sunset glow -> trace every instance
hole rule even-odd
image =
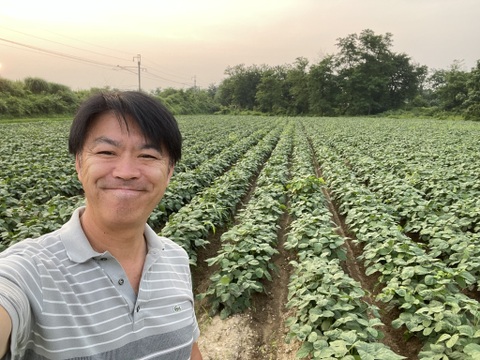
[[[135,66],[137,54],[141,54],[145,86],[151,89],[158,87],[192,87],[194,77],[198,86],[205,87],[223,80],[226,67],[241,64],[273,65],[291,64],[299,57],[305,57],[312,63],[318,62],[323,56],[337,52],[337,39],[371,28],[377,34],[392,33],[395,51],[406,53],[416,62],[432,68],[446,68],[456,60],[463,60],[467,70],[480,58],[480,48],[472,45],[480,42],[480,25],[477,16],[480,11],[480,3],[476,0],[466,0],[461,3],[436,0],[417,2],[402,0],[393,3],[374,0],[321,0],[242,0],[183,0],[175,1],[141,0],[137,1],[89,0],[74,3],[58,0],[25,3],[20,1],[4,0],[0,16],[0,60],[4,65],[1,76],[13,80],[34,76],[65,84],[75,89],[96,86],[112,86],[120,88],[134,88],[136,84]]]

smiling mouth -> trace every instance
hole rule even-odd
[[[141,192],[145,191],[143,189],[131,188],[107,188],[104,190],[111,191],[118,191],[123,192],[121,191],[128,192]]]
[[[105,188],[104,191],[115,193],[121,195],[121,194],[126,195],[138,195],[144,192],[145,192],[145,190],[136,188],[128,188],[120,187],[118,188]]]

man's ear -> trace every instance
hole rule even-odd
[[[81,176],[81,158],[80,154],[76,154],[75,157],[75,166],[77,174],[77,176],[80,182],[82,181]]]
[[[175,165],[171,164],[173,165],[169,165],[169,171],[168,175],[167,184],[168,185],[172,176],[173,176]]]

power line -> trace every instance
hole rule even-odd
[[[158,79],[174,83],[182,85],[190,86],[191,84],[183,82],[176,81],[174,80],[168,79],[164,77],[151,72],[151,71],[146,70],[147,74],[151,75],[150,76],[146,76],[147,78],[154,79]]]
[[[191,77],[191,75],[179,75],[169,71],[167,71],[155,69],[156,71],[164,74],[167,75],[182,79],[186,79]],[[160,65],[149,59],[145,59],[144,57],[144,61],[151,63],[159,67],[162,67],[162,65]]]
[[[142,69],[149,74],[143,77],[153,80],[161,80],[176,84],[187,86],[191,86],[191,83],[184,82],[173,80],[154,73],[156,72],[149,71],[145,68],[141,68],[140,63],[140,54],[133,58],[134,62],[137,57],[138,59],[138,68],[137,72],[129,69],[135,67],[116,65],[95,60],[93,60],[83,57],[72,55],[62,52],[47,49],[3,38],[0,38],[0,42],[11,44],[12,45],[3,45],[15,48],[15,46],[23,47],[30,51],[40,52],[48,55],[63,58],[74,61],[86,63],[97,66],[107,67],[113,70],[118,69],[126,71],[138,75],[138,85],[141,90],[141,77],[140,73]],[[71,46],[32,35],[28,35],[36,38],[67,46],[77,49],[82,50],[82,49]],[[88,51],[96,54],[106,56],[108,56],[94,52]],[[195,77],[195,87],[196,85],[196,75]]]
[[[130,56],[132,54],[131,53],[126,51],[115,49],[110,48],[96,44],[92,43],[86,41],[61,34],[50,31],[49,32],[55,35],[63,37],[67,39],[73,40],[79,42],[105,50],[112,51],[125,54]],[[108,56],[117,58],[111,55],[105,55],[103,56]]]
[[[83,51],[102,56],[113,58],[118,60],[127,61],[129,61],[124,58],[122,58],[110,55],[97,52],[90,50],[77,47],[67,44],[52,40],[41,37],[23,32],[9,28],[0,25],[2,28],[24,35],[38,39],[45,41],[46,41],[64,46],[78,50],[79,50]]]
[[[33,50],[56,56],[62,57],[91,64],[101,66],[113,68],[111,67],[117,67],[114,65],[98,61],[88,59],[59,52],[46,49],[10,40],[2,38],[0,38],[0,41],[6,42],[15,45],[27,48]]]
[[[122,58],[85,49],[74,46],[60,42],[48,39],[13,29],[0,25],[2,28],[24,35],[38,39],[46,41],[64,46],[79,50],[88,52],[94,54],[113,58],[118,60],[127,61],[123,58]],[[190,76],[184,75],[180,76],[170,72],[154,69],[156,71],[171,76],[179,78],[190,78]],[[118,51],[103,47],[70,37],[65,36],[61,34],[56,34],[64,37],[72,39],[76,41],[84,42],[84,43],[106,49],[112,51]],[[190,85],[184,82],[172,80],[164,77],[159,76],[160,79],[171,82],[183,85]],[[157,64],[151,60],[147,59],[147,62],[151,63],[158,66],[162,65]],[[120,67],[123,69],[129,71],[124,67]],[[145,61],[145,58],[142,59]]]
[[[196,75],[190,76],[192,75],[182,75],[182,76],[174,74],[175,73],[163,71],[153,68],[157,72],[165,74],[176,77],[180,79],[188,79],[188,80],[181,82],[183,81],[177,81],[165,78],[160,75],[155,75],[159,78],[166,81],[179,84],[188,86],[192,86],[192,83],[185,81],[192,80],[193,80],[193,87],[196,87],[199,83],[197,79]],[[151,63],[155,65],[160,66],[162,66],[152,61],[147,59],[146,62]],[[205,86],[206,85],[200,82],[201,84]],[[149,71],[151,74],[151,69]]]

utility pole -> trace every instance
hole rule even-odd
[[[141,66],[141,56],[140,54],[136,54],[138,55],[133,57],[133,61],[135,61],[136,58],[138,61],[138,62],[137,66],[123,66],[117,65],[117,68],[128,71],[132,73],[134,73],[134,71],[129,69],[136,69],[138,73],[138,91],[141,91],[141,71],[147,69],[142,69]]]
[[[141,60],[141,56],[140,54],[136,54],[138,55],[133,57],[133,61],[135,61],[135,59],[138,59],[138,90],[141,91]]]

